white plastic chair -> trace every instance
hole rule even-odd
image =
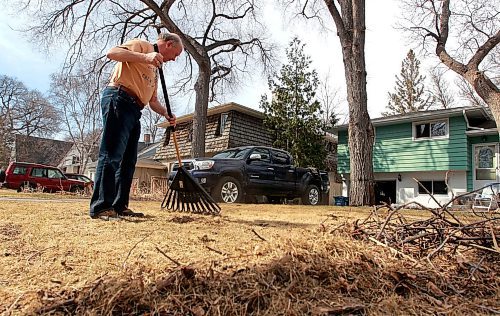
[[[500,183],[492,183],[480,190],[474,197],[473,207],[472,205],[473,210],[485,211],[489,211],[498,209],[500,205]]]

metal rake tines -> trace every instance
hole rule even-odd
[[[205,214],[219,215],[221,209],[209,195],[204,192],[186,192],[173,190],[169,189],[166,194],[162,203],[161,207],[171,211],[188,212],[194,213]]]

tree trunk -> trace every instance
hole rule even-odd
[[[489,79],[485,77],[483,73],[475,69],[468,71],[464,74],[462,76],[469,82],[476,92],[484,101],[490,108],[497,124],[497,129],[500,134],[500,91],[493,82]]]
[[[201,64],[199,68],[198,78],[195,84],[196,99],[195,106],[195,110],[193,116],[192,142],[191,157],[205,157],[205,135],[207,119],[207,111],[209,95],[210,71],[210,62]]]
[[[375,203],[374,199],[373,182],[374,178],[373,169],[373,150],[374,132],[367,109],[366,76],[364,65],[364,53],[362,53],[362,59],[355,58],[348,58],[352,63],[345,62],[345,67],[349,108],[349,140],[350,164],[350,192],[349,190],[350,205],[358,206],[363,205],[372,205]]]
[[[349,138],[348,142],[350,155],[350,179],[349,204],[354,206],[371,205],[375,204],[374,192],[373,153],[374,130],[371,123],[367,108],[366,74],[365,55],[365,5],[363,0],[353,0],[340,3],[342,7],[342,24],[340,29],[340,21],[334,17],[337,27],[339,36],[341,41],[347,88],[347,92],[349,107]]]

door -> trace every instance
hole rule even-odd
[[[473,169],[473,176],[474,184],[473,188],[476,189],[483,187],[491,183],[500,182],[499,175],[498,167],[499,163],[499,148],[498,143],[489,143],[485,144],[478,144],[474,146]]]
[[[396,203],[396,180],[392,181],[376,181],[375,188],[375,194],[376,204],[380,204],[385,203],[389,204]]]
[[[50,189],[50,185],[49,181],[47,177],[47,169],[42,167],[33,167],[31,171],[30,178],[30,182],[36,184],[37,187],[40,187],[44,189]]]
[[[249,157],[253,154],[259,154],[261,159],[252,159],[248,158],[247,163],[247,168],[248,184],[246,193],[251,194],[264,194],[273,190],[274,176],[274,167],[271,161],[271,156],[269,150],[266,148],[254,148]]]
[[[281,151],[275,150],[271,150],[274,170],[274,178],[276,185],[276,192],[282,194],[289,194],[295,192],[295,186],[296,176],[295,167],[291,165],[291,157],[286,153]]]

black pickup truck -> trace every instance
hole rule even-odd
[[[192,175],[212,196],[216,201],[228,203],[237,203],[247,201],[256,196],[266,196],[269,202],[277,202],[284,198],[288,199],[301,198],[303,204],[312,205],[320,204],[322,197],[330,190],[327,172],[321,172],[314,168],[302,168],[293,166],[292,157],[288,152],[274,148],[258,146],[246,146],[225,150],[209,158],[199,158],[183,161],[183,165]],[[170,181],[174,177],[178,164],[174,164],[170,177]]]

